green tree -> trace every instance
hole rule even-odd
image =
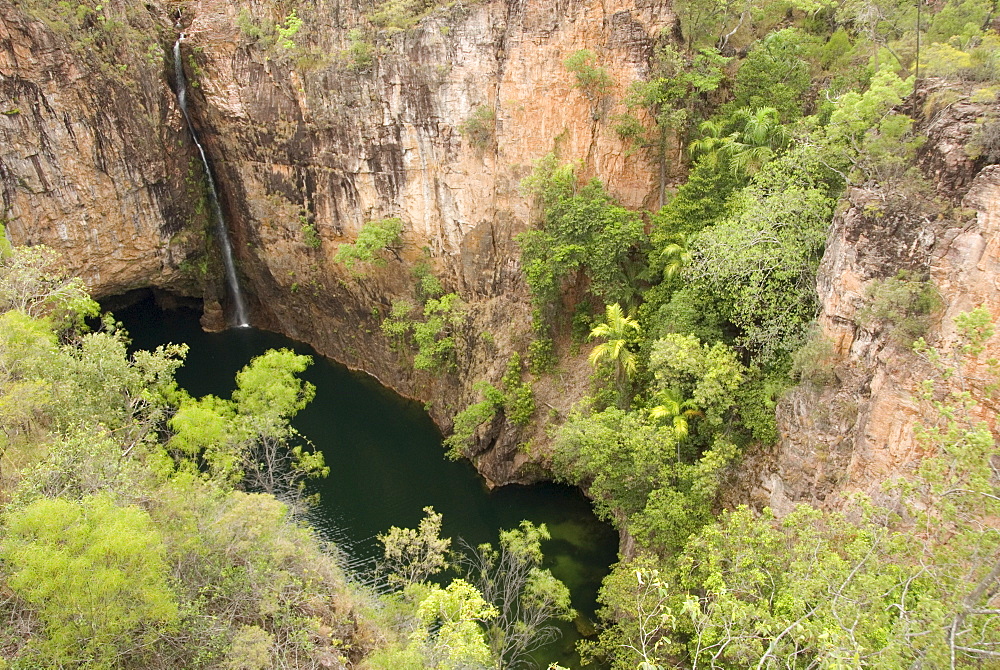
[[[627,404],[628,385],[629,379],[637,373],[637,357],[630,347],[634,346],[639,335],[640,329],[638,321],[626,314],[619,303],[606,306],[605,322],[595,325],[590,334],[591,339],[604,338],[606,341],[595,346],[588,357],[589,362],[595,367],[606,361],[613,365],[615,382],[621,404]]]
[[[733,406],[735,392],[745,382],[747,370],[739,361],[735,352],[728,346],[720,342],[711,345],[701,343],[697,337],[691,335],[669,334],[654,342],[651,349],[649,367],[653,375],[656,388],[667,398],[673,398],[678,410],[683,408],[688,401],[689,406],[699,412],[711,427],[721,426],[727,413]],[[690,398],[677,404],[676,398]],[[671,415],[681,414],[677,411]]]
[[[605,68],[595,64],[598,60],[596,54],[588,49],[582,49],[573,53],[565,59],[564,64],[567,70],[574,74],[576,81],[575,86],[580,89],[593,104],[609,92],[613,85],[612,81]]]
[[[607,615],[618,619],[602,636],[600,649],[624,649],[615,666],[628,669],[643,661],[657,666],[718,668],[901,667],[980,667],[991,664],[1000,642],[995,598],[1000,590],[1000,537],[996,520],[1000,511],[1000,484],[995,473],[996,441],[988,426],[977,419],[970,389],[990,399],[996,391],[997,362],[984,359],[985,343],[993,334],[993,318],[984,308],[956,317],[957,343],[936,349],[921,341],[914,348],[935,374],[923,384],[920,400],[928,410],[917,434],[924,457],[916,468],[885,484],[887,506],[857,494],[846,500],[842,511],[824,511],[802,504],[780,519],[766,509],[758,514],[744,507],[725,513],[689,539],[682,552],[661,560],[641,557],[619,565],[601,593]],[[642,588],[653,577],[656,589]]]
[[[382,252],[389,251],[399,258],[396,248],[400,242],[404,226],[402,220],[398,218],[388,218],[380,220],[369,222],[362,226],[354,242],[340,245],[334,257],[334,261],[342,264],[353,274],[364,274],[363,270],[355,273],[355,266],[359,263],[368,263],[378,266],[383,266],[387,263]]]
[[[391,527],[387,533],[377,535],[384,548],[384,555],[381,567],[387,574],[390,581],[398,582],[405,585],[424,581],[447,567],[446,554],[451,543],[450,539],[440,537],[442,515],[429,506],[423,508],[425,515],[417,529]]]
[[[535,197],[542,218],[540,228],[518,234],[522,267],[535,304],[550,323],[560,311],[563,289],[571,286],[589,289],[589,293],[609,304],[613,302],[627,303],[636,299],[638,278],[642,273],[640,253],[645,241],[642,221],[637,214],[614,203],[599,181],[593,180],[579,187],[572,165],[559,165],[553,154],[539,160],[531,176],[522,182],[522,189]]]
[[[292,444],[302,438],[290,423],[291,419],[313,399],[316,388],[298,377],[311,362],[310,357],[296,354],[287,349],[269,351],[255,358],[236,375],[237,386],[230,401],[211,396],[196,399],[184,396],[169,425],[174,432],[169,444],[188,460],[188,466],[198,469],[202,461],[220,484],[230,486],[239,484],[275,495],[292,504],[301,503],[305,478],[323,476],[328,472],[321,453],[314,450],[307,444]]]
[[[691,443],[689,449],[678,451],[679,439],[674,429],[648,420],[645,412],[626,412],[614,407],[592,413],[574,412],[555,435],[553,449],[553,470],[561,480],[584,487],[593,499],[596,513],[634,536],[641,545],[651,550],[667,552],[677,550],[692,532],[709,522],[721,475],[736,454],[736,446],[717,435],[704,450]]]
[[[450,293],[437,298],[427,298],[423,312],[425,321],[413,322],[413,339],[418,348],[413,360],[414,369],[431,371],[437,373],[454,370],[455,364],[455,331],[465,322],[465,311],[464,304],[458,294]]]
[[[672,144],[678,166],[681,162],[692,124],[705,115],[710,106],[707,100],[709,94],[717,90],[724,78],[724,67],[731,60],[710,49],[702,49],[692,56],[683,53],[671,44],[665,44],[658,48],[649,81],[632,83],[624,101],[630,112],[616,117],[615,129],[624,139],[631,140],[635,147],[648,149],[658,164],[660,180],[660,207],[665,204],[669,163],[668,155]],[[654,129],[647,129],[634,112],[643,108],[655,121]]]
[[[680,441],[690,435],[690,419],[704,414],[695,407],[692,401],[683,399],[677,390],[668,389],[659,392],[654,398],[654,404],[649,410],[650,417],[657,421],[668,421],[672,427],[675,437],[678,441],[678,448],[680,445]],[[680,459],[680,454],[678,450],[678,462]]]
[[[147,512],[133,506],[119,507],[107,495],[96,495],[77,502],[58,499],[40,499],[12,513],[5,519],[6,536],[0,543],[7,581],[16,596],[30,604],[44,624],[44,635],[29,642],[28,658],[35,658],[40,667],[76,665],[80,659],[89,659],[93,667],[107,668],[118,667],[119,659],[143,655],[142,651],[179,622],[178,602],[169,584],[164,545]]]
[[[765,364],[772,364],[799,346],[816,310],[815,276],[835,202],[825,179],[828,175],[815,148],[804,146],[788,152],[756,173],[751,184],[730,201],[730,216],[699,234],[695,244],[695,260],[686,276],[704,287],[728,321],[741,331],[736,341],[750,350]]]
[[[916,4],[902,0],[846,0],[837,8],[836,17],[840,23],[850,26],[871,45],[873,65],[876,71],[883,67],[894,68],[906,65],[903,55],[898,53],[891,46],[916,24]],[[880,55],[882,50],[888,51],[890,61],[896,61],[890,64]]]
[[[692,262],[693,256],[691,248],[695,235],[679,233],[673,236],[673,241],[660,250],[660,254],[663,264],[663,276],[665,280],[673,279],[679,275],[683,268]]]
[[[739,135],[735,132],[730,132],[730,125],[727,119],[721,118],[714,118],[703,121],[699,126],[700,137],[691,141],[688,148],[692,157],[700,159],[700,163],[709,169],[716,170],[727,164],[730,146]]]
[[[777,156],[779,152],[788,146],[790,139],[788,132],[780,123],[777,110],[771,107],[761,107],[752,111],[748,108],[737,109],[733,114],[733,120],[740,129],[737,138],[727,146],[728,156],[731,168],[736,173],[751,176],[767,163]]]
[[[715,169],[728,168],[736,178],[751,176],[788,146],[790,139],[787,130],[781,123],[776,109],[767,106],[754,109],[746,108],[736,109],[727,118],[707,120],[700,125],[702,136],[690,143],[690,151],[708,167]]]
[[[438,670],[486,667],[491,661],[491,650],[486,642],[481,624],[490,625],[497,616],[497,610],[487,602],[476,588],[462,579],[455,579],[446,588],[432,587],[429,594],[419,603],[417,614],[422,626],[417,632],[416,640],[424,644],[430,665]]]
[[[494,607],[497,615],[488,622],[486,636],[492,658],[497,667],[517,667],[524,664],[531,652],[556,639],[559,630],[550,623],[554,619],[572,620],[575,614],[571,606],[569,589],[547,569],[541,568],[543,557],[540,543],[551,538],[545,524],[535,525],[528,521],[522,521],[519,528],[500,532],[499,548],[486,544],[467,550],[458,560],[460,567],[485,600]]]
[[[783,122],[791,121],[801,116],[804,104],[808,99],[812,81],[811,66],[804,58],[815,39],[797,28],[786,28],[772,33],[755,43],[734,78],[733,100],[726,108],[731,109],[746,109],[755,111],[765,106],[775,110],[776,118]]]

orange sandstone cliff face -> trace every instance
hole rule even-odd
[[[125,0],[111,2],[149,37],[149,43],[120,49],[111,71],[72,48],[76,35],[26,17],[5,0],[1,0],[0,70],[4,75],[2,105],[23,109],[0,118],[4,215],[14,243],[46,243],[62,250],[99,296],[150,285],[206,297],[218,323],[219,271],[206,240],[201,173],[173,97],[170,46],[180,30],[191,114],[216,173],[254,323],[311,343],[322,353],[371,373],[396,390],[425,401],[435,419],[446,428],[453,413],[480,399],[471,386],[479,379],[498,381],[512,352],[524,351],[530,339],[530,308],[513,236],[530,226],[530,203],[517,188],[536,160],[553,151],[563,161],[579,162],[582,176],[600,176],[614,196],[631,207],[656,205],[660,188],[659,170],[641,152],[632,154],[610,126],[629,85],[646,76],[657,39],[674,21],[667,0],[486,0],[444,3],[408,30],[378,30],[368,19],[377,4],[368,0],[318,0],[297,8],[303,23],[290,50],[255,35],[254,27],[283,22],[289,10],[281,2],[204,0],[147,4],[142,16]],[[394,300],[416,295],[411,268],[420,261],[465,302],[466,318],[456,329],[457,372],[439,375],[412,371],[412,351],[393,349],[378,328]],[[527,456],[515,448],[532,437],[499,417],[480,434],[479,468],[495,483],[532,478]],[[353,241],[364,222],[398,216],[404,223],[401,245],[384,266],[362,266],[354,274],[333,260],[339,246]],[[539,406],[564,411],[585,387],[585,363],[570,360],[565,378],[538,384]],[[601,95],[585,95],[563,61],[584,47],[593,51],[613,82]],[[487,120],[485,140],[473,143],[459,128],[478,112]],[[360,42],[371,61],[350,56]]]
[[[7,0],[0,0],[0,215],[14,243],[44,243],[59,249],[99,297],[150,286],[204,298],[215,307],[223,296],[200,168],[174,98],[170,47],[181,29],[193,120],[213,161],[245,288],[251,294],[254,322],[313,344],[320,352],[371,373],[395,389],[429,403],[432,416],[446,429],[453,413],[478,399],[475,380],[498,381],[512,352],[524,350],[531,338],[529,305],[513,236],[530,225],[530,204],[517,188],[535,160],[551,152],[605,181],[612,194],[631,207],[656,207],[661,176],[645,155],[630,153],[610,126],[629,83],[645,77],[658,35],[674,25],[668,2],[660,0],[499,0],[450,3],[406,31],[376,31],[368,20],[373,2],[317,0],[302,9],[295,49],[286,50],[254,39],[247,20],[281,22],[287,14],[271,0],[195,0],[185,3],[109,2],[143,37],[116,49],[110,64],[80,48],[78,34],[27,16]],[[743,496],[784,511],[797,501],[836,502],[846,489],[876,490],[880,481],[908,469],[921,450],[912,430],[922,409],[912,397],[931,369],[884,333],[854,323],[869,284],[903,269],[926,273],[939,288],[946,308],[928,338],[939,343],[954,337],[951,316],[982,304],[998,315],[1000,173],[970,160],[962,149],[983,109],[960,100],[922,124],[929,138],[921,165],[946,199],[962,200],[969,215],[940,219],[915,213],[879,218],[868,216],[860,193],[853,193],[833,224],[819,277],[820,325],[837,350],[836,384],[796,388],[778,407],[782,438],[777,448],[749,460],[741,474]],[[466,319],[456,328],[457,372],[440,375],[412,371],[412,352],[393,349],[378,328],[394,300],[414,297],[413,265],[423,261],[466,304]],[[541,427],[516,428],[501,415],[479,431],[476,464],[492,482],[528,481],[537,475],[520,443],[543,439]],[[402,244],[384,265],[353,274],[333,260],[339,246],[353,241],[364,222],[392,215],[404,220]],[[581,356],[563,355],[560,374],[535,383],[540,414],[564,412],[585,388],[588,369]],[[593,50],[613,82],[605,95],[587,97],[564,66],[565,58],[583,47]],[[486,140],[474,143],[459,130],[480,108],[488,110]],[[351,58],[360,38],[372,62]],[[996,337],[989,354],[1000,354]]]
[[[201,276],[193,269],[205,250],[205,241],[198,231],[204,228],[200,181],[189,177],[190,146],[164,73],[163,51],[156,41],[158,18],[138,13],[132,17],[146,40],[114,54],[121,59],[102,65],[93,45],[30,17],[6,1],[0,3],[0,218],[13,242],[20,244],[45,244],[62,252],[70,269],[84,278],[95,295],[117,294],[136,287],[157,285],[183,293],[202,293]]]
[[[1000,165],[985,166],[968,156],[964,148],[979,119],[998,111],[969,103],[966,95],[954,102],[921,123],[928,140],[921,153],[920,168],[936,187],[938,196],[958,206],[944,217],[920,208],[881,218],[866,215],[865,197],[853,191],[831,227],[817,280],[820,303],[819,327],[833,345],[835,382],[823,385],[804,384],[792,390],[778,407],[781,441],[773,452],[753,461],[745,474],[761,477],[750,499],[785,513],[797,502],[837,505],[848,491],[862,491],[878,497],[882,481],[910,473],[926,448],[913,431],[919,423],[933,420],[934,412],[920,398],[921,381],[935,377],[935,368],[905,343],[896,341],[885,324],[858,323],[869,285],[904,270],[930,279],[944,304],[924,338],[933,346],[945,349],[957,341],[954,316],[984,306],[996,321],[1000,316]],[[964,369],[963,382],[981,408],[978,418],[993,424],[997,407],[984,387],[989,377],[985,369]],[[1000,357],[1000,333],[989,339],[982,360]],[[936,87],[932,81],[917,97],[920,104]],[[957,379],[939,389],[957,388]]]
[[[530,204],[518,187],[536,160],[554,151],[561,160],[580,162],[582,174],[601,177],[615,196],[633,208],[651,204],[658,195],[659,175],[646,157],[631,154],[610,125],[629,84],[646,76],[657,37],[673,20],[666,2],[514,0],[451,4],[431,12],[410,30],[374,31],[366,16],[372,3],[318,2],[299,13],[304,22],[293,50],[262,46],[237,26],[249,15],[282,21],[278,9],[251,3],[199,0],[185,13],[186,51],[194,55],[200,84],[193,103],[205,142],[213,156],[233,214],[237,252],[255,300],[255,322],[313,344],[321,352],[373,374],[393,388],[425,401],[438,424],[447,426],[453,413],[481,399],[471,386],[479,378],[497,382],[512,352],[525,350],[530,339],[530,305],[520,272],[514,235],[530,226]],[[452,375],[412,371],[410,351],[393,349],[378,328],[394,300],[416,296],[411,267],[422,262],[465,302],[466,318],[456,329],[457,369]],[[526,455],[515,448],[532,435],[516,430],[501,417],[481,432],[477,465],[494,482],[530,479]],[[398,216],[404,223],[401,245],[383,267],[367,264],[351,272],[333,260],[339,246],[354,241],[363,223]],[[588,98],[563,63],[568,56],[584,47],[593,50],[613,81],[611,91]],[[564,410],[581,391],[539,385],[540,403]],[[479,111],[486,120],[485,141],[473,142],[459,129]],[[362,34],[372,62],[353,61],[348,50]],[[307,226],[319,236],[308,245]]]

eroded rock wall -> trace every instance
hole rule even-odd
[[[171,24],[158,12],[120,0],[107,11],[129,24],[119,34],[142,35],[144,40],[120,48],[111,44],[113,34],[94,23],[92,27],[69,25],[54,9],[32,2],[33,14],[5,0],[0,1],[0,215],[14,244],[45,244],[61,251],[70,269],[84,278],[95,295],[104,296],[153,285],[200,296],[208,273],[203,261],[206,244],[200,167],[190,167],[191,148],[165,74],[164,46],[157,39]]]
[[[515,235],[531,225],[530,201],[518,189],[535,161],[553,151],[561,160],[579,162],[582,177],[597,176],[627,206],[655,205],[660,195],[660,172],[642,152],[632,152],[611,127],[629,85],[646,76],[658,37],[675,22],[666,0],[478,0],[443,3],[403,31],[372,24],[375,0],[318,0],[294,5],[302,24],[289,45],[279,44],[274,26],[284,25],[292,6],[278,0],[111,1],[78,11],[50,0],[17,5],[0,0],[0,179],[3,220],[15,244],[44,243],[59,249],[99,297],[150,285],[203,297],[216,322],[224,292],[211,238],[203,175],[175,100],[171,46],[181,31],[190,115],[213,164],[244,288],[251,296],[254,323],[311,343],[322,353],[369,372],[406,395],[426,401],[436,421],[446,429],[454,412],[479,399],[472,385],[481,378],[497,383],[512,352],[525,350],[530,339],[530,305],[518,265]],[[467,318],[455,329],[457,365],[452,373],[413,372],[412,350],[393,348],[378,328],[394,300],[415,297],[414,265],[423,264],[464,301]],[[480,435],[479,466],[495,482],[531,479],[530,458],[516,448],[542,429],[517,430],[501,417]],[[333,260],[339,246],[353,242],[363,224],[387,216],[404,221],[402,243],[381,266],[367,264],[350,271]],[[537,384],[541,411],[565,411],[586,386],[587,365],[581,357],[568,357],[563,377]],[[610,87],[599,92],[580,90],[565,58],[586,47],[610,76]],[[477,142],[459,129],[478,113],[481,123]]]
[[[232,216],[237,254],[255,298],[254,321],[311,343],[324,354],[370,372],[395,389],[426,401],[437,422],[446,427],[453,413],[480,399],[471,386],[478,379],[498,380],[512,351],[524,351],[530,338],[530,307],[519,269],[515,235],[530,225],[529,201],[517,188],[536,160],[553,151],[564,161],[579,161],[583,175],[598,175],[622,202],[633,207],[655,203],[660,176],[646,156],[630,152],[611,126],[629,84],[646,76],[657,37],[674,20],[666,2],[643,0],[500,0],[442,5],[407,31],[375,30],[367,18],[374,3],[319,1],[298,12],[304,23],[289,50],[252,37],[246,20],[281,22],[281,8],[263,3],[198,0],[185,13],[186,53],[193,54],[198,70],[193,102],[201,137],[213,156]],[[393,300],[414,297],[415,280],[409,269],[425,262],[448,290],[458,292],[466,304],[467,320],[456,332],[458,357],[455,373],[413,372],[410,351],[394,350],[378,329]],[[339,246],[353,241],[364,223],[395,215],[405,224],[401,245],[381,268],[370,263],[350,271],[333,260]],[[531,478],[517,444],[531,438],[506,423],[483,433],[479,466],[497,482]],[[583,48],[592,49],[612,80],[611,91],[587,96],[563,63],[569,55]],[[489,110],[487,140],[474,143],[459,130],[481,108]],[[579,392],[541,385],[539,403],[565,410]],[[351,44],[365,39],[372,61],[362,64],[350,57]],[[319,235],[310,245],[305,225]]]
[[[925,336],[930,344],[945,350],[957,340],[954,316],[984,306],[996,321],[1000,316],[1000,165],[985,166],[965,151],[970,138],[984,118],[995,118],[1000,109],[970,102],[967,94],[951,91],[948,104],[936,108],[933,96],[942,97],[941,85],[930,81],[911,104],[925,111],[919,130],[929,138],[918,159],[922,171],[936,190],[939,202],[932,206],[908,206],[884,216],[874,216],[869,194],[857,189],[849,192],[845,206],[835,217],[817,279],[820,304],[819,327],[833,347],[833,380],[821,384],[805,383],[792,390],[777,409],[781,439],[776,451],[755,455],[745,474],[762,476],[751,496],[755,502],[786,513],[797,501],[835,505],[851,490],[880,496],[880,485],[889,478],[908,474],[928,447],[915,436],[915,426],[933,420],[934,410],[921,399],[921,381],[936,377],[934,365],[911,350],[909,338],[900,339],[891,325],[858,318],[873,282],[892,277],[901,270],[930,279],[942,301]],[[983,410],[978,417],[993,422],[996,408],[981,384],[989,377],[983,369],[966,369],[962,378]],[[982,358],[1000,357],[1000,335],[993,335]]]

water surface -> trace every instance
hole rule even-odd
[[[404,399],[366,375],[353,372],[316,354],[313,348],[267,331],[241,327],[216,334],[201,331],[196,310],[184,309],[161,311],[151,298],[115,313],[133,337],[133,347],[148,349],[170,342],[190,345],[185,365],[177,374],[178,383],[193,395],[215,394],[227,398],[235,387],[234,374],[254,357],[269,349],[284,347],[313,356],[314,363],[302,376],[317,388],[315,400],[295,418],[294,426],[323,452],[331,475],[314,486],[321,500],[310,522],[348,554],[350,564],[364,570],[381,549],[375,536],[393,526],[416,527],[428,505],[444,515],[443,535],[471,543],[497,542],[498,530],[515,527],[523,519],[547,524],[553,539],[543,544],[547,565],[572,590],[574,607],[591,617],[594,612],[597,588],[617,554],[617,534],[593,516],[588,503],[577,490],[556,485],[512,486],[488,491],[470,463],[446,461],[439,431],[420,404]],[[554,660],[573,667],[578,663],[571,650],[576,636],[568,626],[568,634],[541,654],[542,667]]]

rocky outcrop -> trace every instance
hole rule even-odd
[[[933,82],[922,91],[915,104],[926,111],[921,130],[929,137],[918,162],[941,198],[953,199],[953,203],[925,201],[876,218],[860,190],[848,194],[848,206],[835,217],[817,279],[820,307],[819,328],[832,345],[834,382],[825,384],[803,384],[791,391],[778,408],[781,441],[774,453],[756,455],[755,470],[764,473],[751,495],[755,502],[783,512],[799,501],[836,505],[847,491],[858,490],[878,495],[880,484],[890,477],[906,474],[926,448],[915,436],[914,427],[932,415],[920,400],[920,383],[935,376],[935,369],[883,324],[858,321],[871,285],[903,270],[930,279],[943,303],[925,337],[933,345],[944,348],[956,340],[954,316],[984,306],[997,320],[1000,310],[1000,166],[983,167],[964,150],[981,117],[998,112],[969,102],[968,97]],[[992,409],[992,402],[981,386],[971,385],[976,401]],[[988,342],[985,358],[1000,356],[1000,336],[996,335]],[[966,379],[985,378],[981,371],[967,370]],[[945,107],[932,104],[944,94]]]
[[[109,4],[107,13],[123,22],[118,28],[42,3],[33,3],[38,18],[5,0],[0,3],[0,177],[0,217],[12,241],[19,244],[45,244],[61,251],[70,269],[85,279],[95,295],[106,296],[142,286],[162,286],[181,293],[200,295],[209,268],[205,261],[205,216],[200,212],[202,181],[197,163],[191,169],[191,148],[165,76],[165,50],[157,40],[166,18],[123,2]],[[117,38],[135,40],[118,45]]]
[[[181,30],[193,121],[213,163],[245,287],[253,298],[253,322],[311,343],[322,353],[369,372],[400,392],[422,399],[444,429],[455,412],[478,399],[474,381],[500,379],[511,353],[525,350],[530,340],[530,306],[520,273],[515,235],[531,225],[531,205],[518,188],[535,160],[549,153],[580,164],[581,177],[596,176],[628,207],[654,207],[660,190],[659,168],[629,149],[610,127],[629,84],[646,76],[659,35],[675,24],[667,0],[481,0],[441,3],[400,29],[374,24],[374,0],[318,0],[298,9],[302,24],[288,42],[276,29],[290,26],[286,7],[275,0],[193,0],[185,5],[107,1],[101,18],[40,0],[29,7],[0,0],[0,218],[13,242],[55,246],[99,297],[150,285],[205,298],[206,314],[221,323],[223,294],[211,238],[201,167],[171,91],[170,47]],[[1000,174],[963,150],[986,110],[963,91],[927,81],[911,103],[929,140],[921,152],[920,168],[951,206],[931,211],[912,199],[890,211],[872,206],[866,191],[852,190],[832,226],[818,279],[821,331],[833,346],[835,384],[801,384],[778,407],[782,439],[776,450],[754,454],[744,471],[746,496],[781,511],[798,501],[836,502],[848,488],[873,491],[880,481],[907,468],[921,449],[912,430],[922,409],[914,399],[918,383],[933,372],[884,328],[857,321],[871,284],[904,269],[933,280],[945,304],[928,338],[942,344],[954,338],[951,317],[981,304],[998,316]],[[437,374],[413,371],[411,349],[392,345],[378,327],[396,299],[416,297],[414,267],[423,267],[463,299],[465,317],[455,325],[456,371]],[[520,430],[501,415],[479,430],[472,455],[492,483],[530,480],[537,475],[536,456],[517,447],[543,437],[540,425]],[[338,248],[354,241],[365,222],[395,216],[405,222],[401,242],[378,263],[349,269],[334,261]],[[563,414],[586,386],[586,360],[563,351],[561,374],[535,381],[541,413]],[[564,60],[583,48],[592,50],[612,85],[597,92],[580,89]]]
[[[282,22],[283,14],[265,4],[203,0],[191,4],[184,21],[200,84],[192,102],[202,138],[214,158],[232,219],[237,253],[255,301],[254,322],[313,344],[320,352],[371,373],[396,390],[428,402],[432,416],[445,428],[455,412],[480,399],[471,387],[479,378],[497,382],[512,351],[524,352],[530,339],[530,308],[518,265],[515,235],[530,226],[530,204],[517,187],[536,160],[553,151],[564,161],[580,161],[582,176],[600,175],[614,195],[634,208],[649,202],[658,193],[658,177],[648,159],[630,153],[610,125],[628,85],[646,75],[657,35],[673,21],[666,2],[625,0],[544,2],[539,0],[443,3],[408,30],[377,30],[370,22],[371,2],[320,2],[299,12],[304,23],[290,49],[268,42],[253,26]],[[455,373],[413,372],[410,351],[394,349],[378,329],[393,300],[414,297],[415,280],[409,270],[422,263],[465,302],[466,319],[456,332],[458,359]],[[492,482],[524,481],[535,476],[517,446],[531,438],[500,417],[475,448],[480,468]],[[405,225],[402,242],[381,268],[372,264],[350,271],[333,260],[339,246],[353,241],[364,223],[386,217],[400,217]],[[579,89],[563,61],[583,47],[593,50],[613,82],[612,90],[589,96]],[[539,401],[564,410],[576,395],[562,392]],[[479,114],[477,142],[460,129]],[[369,53],[371,62],[351,54]]]
[[[296,8],[302,22],[289,41],[277,31],[291,26],[287,4],[268,0],[133,3],[117,0],[77,12],[49,0],[20,5],[0,0],[0,179],[4,222],[14,243],[44,243],[61,250],[98,297],[149,285],[206,298],[207,314],[218,322],[223,294],[204,198],[204,179],[173,94],[171,47],[180,31],[191,117],[212,162],[244,286],[252,301],[252,322],[313,344],[322,353],[368,372],[403,393],[423,400],[444,429],[455,412],[478,399],[474,381],[500,379],[511,353],[525,350],[531,338],[529,304],[517,260],[516,234],[531,225],[530,202],[518,190],[534,161],[549,153],[579,164],[581,177],[599,176],[625,205],[654,205],[660,190],[658,169],[643,154],[633,154],[611,127],[628,85],[646,76],[659,34],[674,24],[667,0],[477,0],[424,3],[431,11],[404,18],[405,30],[372,19],[381,4],[372,0],[319,0]],[[394,300],[415,297],[414,266],[427,268],[463,300],[465,317],[454,329],[458,362],[453,373],[413,372],[412,350],[392,346],[378,328]],[[482,470],[496,484],[534,478],[530,458],[516,449],[542,428],[518,430],[501,415],[473,448]],[[365,222],[395,216],[405,223],[401,241],[382,265],[368,264],[351,271],[333,260],[339,247],[352,242]],[[585,47],[612,82],[603,90],[582,91],[563,61]],[[538,383],[539,407],[564,412],[579,393],[554,380]],[[568,357],[565,374],[576,379],[587,372],[582,359]]]

